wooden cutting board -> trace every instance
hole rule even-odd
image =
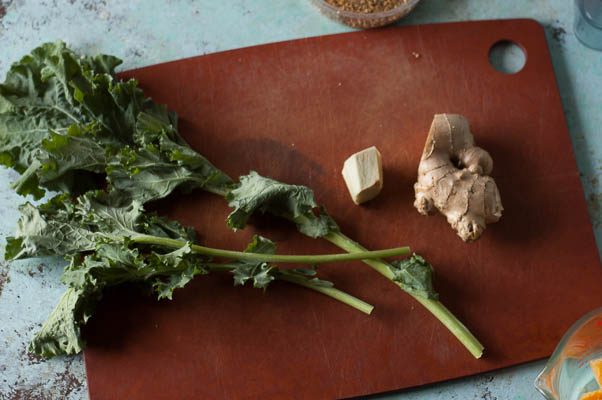
[[[319,270],[341,288],[375,305],[373,316],[365,315],[319,294],[278,282],[264,292],[250,288],[234,288],[230,276],[201,277],[175,295],[174,301],[157,302],[133,287],[108,292],[85,333],[89,344],[85,357],[91,399],[333,399],[394,390],[478,373],[548,356],[568,326],[586,311],[602,304],[602,272],[542,27],[531,20],[507,20],[390,28],[284,42],[197,57],[126,72],[122,75],[137,78],[146,92],[181,115],[181,131],[192,146],[234,177],[252,170],[287,182],[308,185],[349,236],[374,249],[407,244],[430,260],[436,269],[436,286],[444,303],[470,328],[486,347],[485,357],[476,361],[436,319],[397,287],[360,262],[324,266]],[[411,207],[418,161],[433,115],[445,111],[467,115],[478,143],[494,156],[494,174],[506,209],[501,222],[488,227],[481,241],[463,244],[441,216],[422,217]],[[223,199],[198,191],[158,205],[158,210],[197,228],[202,243],[225,248],[242,248],[253,233],[260,232],[277,241],[281,253],[338,252],[331,244],[301,236],[293,227],[270,218],[256,218],[253,227],[233,234],[224,224],[228,209]],[[374,144],[382,151],[385,188],[377,199],[361,207],[352,204],[340,175],[343,160],[354,152]],[[495,71],[488,62],[488,50],[500,39],[514,40],[524,48],[528,57],[524,69],[512,76]]]

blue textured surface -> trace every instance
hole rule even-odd
[[[125,60],[124,69],[206,53],[277,41],[347,31],[351,29],[324,18],[307,0],[231,0],[227,1],[143,0],[0,0],[0,75],[4,74],[12,62],[43,41],[64,39],[77,50],[88,53],[104,52],[117,55]],[[425,0],[402,24],[410,24],[477,19],[532,17],[545,26],[555,69],[599,247],[602,239],[602,190],[598,181],[602,167],[602,55],[580,45],[572,32],[573,2],[566,0]],[[27,354],[26,347],[31,334],[42,323],[63,290],[59,280],[61,261],[56,259],[37,259],[24,262],[0,263],[0,399],[87,399],[84,369],[81,356],[42,361]],[[380,397],[378,399],[442,399],[523,400],[540,398],[531,384],[544,362],[537,362],[493,373]],[[12,233],[17,219],[17,205],[24,201],[9,190],[9,182],[15,179],[14,173],[1,169],[0,174],[0,245],[4,247],[4,238]]]

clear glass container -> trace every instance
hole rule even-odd
[[[373,28],[383,26],[394,22],[408,14],[417,5],[420,0],[406,0],[394,8],[380,12],[359,12],[347,11],[337,7],[323,0],[311,0],[320,10],[324,14],[334,20],[345,24],[355,28]],[[360,0],[347,0],[351,2]]]
[[[592,360],[602,358],[602,307],[585,315],[570,328],[559,343],[544,369],[538,376],[535,382],[535,386],[544,396],[548,400],[578,400],[584,394],[599,389],[589,364]]]
[[[602,50],[602,0],[575,0],[575,18],[574,29],[577,39],[586,46],[596,50]]]

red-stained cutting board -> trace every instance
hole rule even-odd
[[[137,78],[147,93],[181,115],[181,131],[192,146],[234,177],[252,170],[287,182],[308,185],[349,236],[374,249],[408,244],[436,267],[436,286],[442,300],[474,333],[486,347],[485,357],[476,361],[441,324],[409,296],[361,262],[321,266],[321,273],[342,288],[376,306],[371,317],[316,293],[284,283],[276,283],[266,291],[233,287],[230,276],[201,277],[175,295],[174,301],[158,302],[131,287],[108,293],[86,331],[89,346],[85,355],[91,399],[334,399],[392,390],[469,375],[548,356],[565,330],[583,313],[602,304],[602,272],[542,27],[531,20],[508,20],[391,28],[285,42],[208,55],[130,71],[123,75]],[[478,144],[490,151],[505,210],[502,221],[487,228],[483,238],[475,243],[463,244],[441,216],[421,217],[413,208],[413,185],[420,155],[434,113],[457,112],[469,118]],[[203,244],[241,249],[254,231],[277,240],[282,253],[338,252],[336,248],[323,241],[302,237],[293,227],[268,218],[256,218],[254,227],[233,234],[223,223],[229,209],[222,199],[199,191],[160,204],[158,209],[197,229]],[[340,174],[343,161],[352,153],[374,144],[382,151],[385,187],[378,198],[362,207],[352,204]],[[514,40],[524,48],[528,57],[524,69],[512,76],[497,72],[488,63],[488,50],[501,39]]]

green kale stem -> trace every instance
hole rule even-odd
[[[467,349],[476,359],[480,358],[484,352],[484,347],[462,322],[457,319],[440,301],[426,298],[410,293],[409,294],[435,316]],[[340,232],[332,232],[323,237],[338,247],[351,253],[367,251],[364,247],[359,244]],[[393,282],[394,276],[390,265],[382,260],[368,260],[366,259],[362,261]]]
[[[31,177],[35,175],[37,171],[41,168],[42,164],[37,160],[33,160],[29,166],[21,175],[18,180],[17,180],[10,185],[11,188],[19,193],[21,191],[23,186]]]
[[[365,302],[347,293],[336,288],[314,283],[311,279],[291,274],[284,270],[279,270],[276,279],[289,282],[315,291],[339,301],[364,313],[370,315],[374,308],[371,304]],[[205,265],[209,270],[214,271],[229,272],[234,268],[228,265],[215,263],[210,263]]]
[[[484,352],[484,347],[479,341],[459,319],[438,300],[429,299],[405,291],[430,312],[458,339],[475,358],[480,358]],[[368,250],[342,233],[337,231],[322,237],[340,248],[352,254],[358,252],[364,252]],[[364,258],[363,261],[391,281],[401,287],[398,283],[393,281],[393,277],[392,266],[383,260],[375,259],[368,259]],[[225,197],[227,193],[226,189],[206,188],[202,188],[212,193]]]
[[[410,251],[409,247],[401,247],[382,250],[372,251],[365,250],[352,253],[315,255],[285,255],[244,252],[212,248],[193,244],[191,244],[191,249],[196,253],[209,256],[231,259],[240,260],[256,261],[288,263],[319,264],[358,260],[377,259],[397,256],[408,255]],[[187,242],[180,240],[149,235],[137,235],[130,238],[130,242],[141,244],[157,245],[177,249],[185,246]]]
[[[335,262],[383,258],[410,254],[410,248],[404,247],[375,251],[359,251],[352,253],[316,255],[285,255],[245,252],[217,249],[194,244],[190,244],[191,250],[196,253],[208,256],[239,260],[253,261],[274,263],[275,262],[292,263],[319,264]],[[368,303],[336,288],[317,283],[311,279],[289,273],[285,270],[279,270],[275,278],[285,281],[310,289],[332,298],[369,315],[374,307]],[[149,235],[136,235],[129,239],[132,243],[162,246],[177,249],[185,246],[187,242],[180,240]],[[211,263],[206,265],[209,269],[216,271],[231,271],[235,268],[227,265]]]

